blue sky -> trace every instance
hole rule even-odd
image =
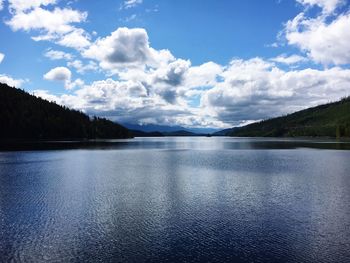
[[[102,1],[84,0],[0,0],[0,37],[0,81],[26,90],[36,95],[91,114],[107,117],[115,121],[137,123],[155,123],[165,125],[181,125],[187,127],[203,127],[226,128],[280,115],[348,96],[350,92],[350,13],[349,2],[345,0],[249,0],[245,1],[215,0],[161,0],[106,0]]]

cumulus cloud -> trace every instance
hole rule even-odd
[[[343,5],[345,1],[339,0],[296,0],[307,8],[295,17],[287,22],[285,26],[284,34],[288,44],[298,47],[301,51],[305,52],[310,59],[317,63],[320,63],[324,65],[344,65],[350,63],[350,45],[348,44],[350,41],[350,12],[344,12],[336,15],[337,8]],[[307,9],[314,6],[321,7],[322,11],[311,18]]]
[[[156,92],[167,102],[172,104],[175,103],[178,97],[177,91],[179,86],[183,85],[187,74],[190,67],[190,61],[186,60],[179,59],[170,63],[165,67],[160,68],[152,74],[153,76],[152,85],[156,88]]]
[[[202,116],[201,112],[179,101],[173,104],[166,101],[158,94],[156,90],[141,81],[133,80],[121,81],[110,79],[95,81],[89,85],[85,85],[75,91],[74,94],[56,96],[47,91],[37,90],[36,94],[46,99],[53,100],[60,104],[80,110],[90,114],[107,117],[113,120],[121,122],[142,123],[155,123],[167,125],[181,125],[190,127],[197,126],[209,127],[226,125],[208,116]]]
[[[64,67],[57,67],[52,69],[43,76],[44,79],[47,80],[52,81],[56,81],[64,83],[64,87],[67,89],[72,89],[78,86],[82,86],[84,83],[82,80],[78,79],[72,82],[71,80],[72,74],[70,70],[68,68]]]
[[[220,65],[211,61],[206,63],[205,63],[198,66],[193,66],[188,69],[188,72],[185,86],[187,87],[194,88],[198,88],[209,87],[213,86],[217,83],[217,79],[220,74],[222,73],[223,69],[224,68]]]
[[[286,38],[289,44],[297,46],[308,54],[308,56],[316,62],[324,64],[330,64],[341,65],[350,63],[350,13],[337,16],[332,22],[327,22],[326,18],[320,17],[314,19],[306,18],[303,12],[292,20],[288,21],[286,28]]]
[[[2,62],[5,56],[3,53],[0,53],[0,64]]]
[[[84,30],[73,25],[77,23],[85,22],[87,17],[87,12],[82,12],[68,8],[63,8],[55,7],[53,10],[44,8],[48,5],[56,4],[56,1],[52,0],[35,0],[30,1],[18,0],[13,0],[10,3],[10,8],[12,11],[12,17],[8,20],[5,23],[14,31],[22,30],[28,32],[34,32],[40,34],[32,37],[33,40],[38,41],[50,41],[63,46],[78,49],[86,47],[90,44],[90,35]]]
[[[257,58],[246,61],[240,60],[235,60],[231,62],[229,67],[222,73],[223,81],[217,84],[214,88],[210,89],[204,93],[201,99],[201,105],[203,109],[223,122],[238,125],[243,121],[258,120],[277,116],[293,112],[308,107],[328,102],[349,94],[350,76],[350,70],[335,67],[330,69],[324,70],[307,69],[290,71],[285,71],[279,68],[274,64]]]
[[[69,90],[73,89],[77,87],[83,87],[85,83],[82,79],[79,78],[73,81],[69,81],[69,82],[65,84],[65,88]]]
[[[284,54],[283,54],[276,57],[269,59],[272,61],[279,63],[290,65],[299,63],[304,62],[308,61],[307,60],[305,57],[298,55],[294,55],[288,56]]]
[[[0,0],[0,12],[3,8],[3,0]]]
[[[180,59],[168,64],[166,68],[161,68],[156,72],[155,81],[158,82],[163,82],[170,85],[171,86],[178,86],[182,84],[184,80],[185,76],[184,76],[187,72],[191,64],[189,60],[186,61],[181,59]]]
[[[100,39],[93,45],[87,50],[83,53],[86,57],[98,60],[102,63],[102,67],[108,68],[107,64],[108,65],[125,64],[143,64],[149,59],[150,55],[149,45],[148,40],[148,35],[144,29],[137,29],[119,28],[109,36],[105,38]]]
[[[76,91],[74,95],[64,95],[55,99],[60,103],[89,112],[97,112],[99,111],[107,113],[111,115],[119,116],[119,114],[124,115],[128,112],[132,112],[133,110],[142,108],[147,105],[152,98],[145,99],[147,95],[147,89],[140,82],[128,81],[121,82],[110,79],[105,79],[107,80],[96,81]],[[51,95],[47,93],[46,95]]]
[[[135,28],[131,29],[127,28],[118,28],[117,30],[111,33],[111,35],[104,38],[99,39],[82,53],[84,57],[96,60],[100,62],[100,66],[105,69],[117,69],[123,67],[141,67],[146,65],[155,66],[161,63],[166,63],[174,59],[170,52],[166,50],[162,50],[158,51],[150,47],[147,31],[141,28]]]
[[[75,28],[70,24],[86,21],[87,13],[74,10],[66,8],[61,9],[56,7],[55,9],[51,11],[39,7],[27,12],[23,12],[15,13],[13,17],[8,21],[5,22],[15,31],[20,30],[28,31],[35,30],[41,30],[47,32],[51,37],[55,37],[55,34],[61,34],[70,32]]]
[[[186,86],[189,80],[191,69],[189,62],[179,61],[177,66],[169,66],[170,69],[179,68],[186,70],[179,70],[180,75],[185,74],[182,80],[171,85],[164,80],[167,72],[173,72],[165,69],[161,75],[164,79],[157,78],[156,71],[146,78],[128,80],[118,80],[108,79],[94,82],[77,89],[74,94],[56,97],[60,103],[93,114],[107,117],[117,121],[144,123],[155,123],[167,125],[180,125],[190,127],[200,126],[207,127],[227,127],[245,124],[262,119],[278,116],[338,99],[349,94],[350,78],[350,70],[337,67],[324,70],[309,69],[295,70],[284,70],[278,67],[275,63],[258,58],[247,60],[234,60],[226,67],[213,64],[202,66],[217,69],[216,74],[207,79],[202,74],[203,82],[199,81],[192,88]],[[200,106],[193,107],[188,103],[191,98],[186,96],[186,92],[196,91],[197,84],[206,84],[210,79],[212,86],[202,90],[200,94]]]
[[[44,79],[53,81],[57,81],[66,82],[71,80],[71,72],[68,68],[62,67],[57,67],[53,69],[52,69],[44,75]]]
[[[36,7],[45,6],[49,5],[54,4],[58,1],[56,0],[8,0],[10,7],[10,9],[12,9],[16,11],[17,12],[25,11]]]
[[[44,54],[44,56],[52,60],[63,60],[61,59],[67,60],[71,60],[73,59],[73,55],[62,51],[55,50],[49,49]]]
[[[308,7],[317,6],[321,8],[323,12],[324,13],[329,14],[333,12],[334,12],[334,10],[343,4],[344,4],[344,0],[298,0],[296,1],[303,5]]]
[[[81,74],[84,74],[89,71],[99,71],[98,66],[95,62],[91,61],[85,64],[80,60],[76,60],[72,61],[69,61],[66,66],[76,69],[77,72]]]
[[[49,92],[51,91],[45,90],[35,90],[33,91],[33,95],[34,95],[41,98],[45,99],[51,102],[59,103],[60,102],[60,98],[59,97],[54,95]]]
[[[293,65],[307,61],[306,57],[294,54],[289,56],[285,54],[266,60],[259,58],[246,60],[234,59],[227,66],[209,62],[195,66],[190,65],[192,61],[176,58],[167,50],[155,50],[150,46],[147,32],[143,29],[119,28],[109,36],[99,39],[88,48],[81,53],[84,57],[97,61],[102,69],[116,73],[118,80],[109,79],[96,81],[88,85],[82,85],[72,95],[63,95],[58,97],[60,103],[93,114],[104,116],[118,121],[172,125],[215,127],[225,127],[245,124],[258,120],[293,112],[307,107],[338,99],[349,94],[350,76],[350,71],[339,67],[333,67],[323,70],[306,68],[299,70],[293,69]],[[90,67],[79,60],[68,62],[68,66],[83,72],[85,67]],[[90,66],[95,70],[96,64]]]
[[[82,29],[75,29],[69,33],[62,36],[56,43],[63,46],[77,49],[81,49],[89,46],[90,44],[90,35]]]
[[[15,79],[10,76],[4,74],[0,74],[0,83],[4,83],[12,87],[20,88],[25,81],[26,80],[20,79]]]

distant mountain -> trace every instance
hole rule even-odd
[[[137,124],[123,123],[124,124],[122,125],[131,130],[135,130],[145,132],[147,133],[152,132],[174,132],[179,130],[183,130],[184,128],[180,126],[165,126],[161,125],[149,124],[141,125]]]
[[[185,130],[195,133],[200,134],[212,134],[216,132],[220,131],[220,129],[210,128],[186,128]]]
[[[141,131],[149,133],[150,132],[162,132],[160,133],[168,132],[187,131],[196,134],[210,134],[218,131],[218,129],[208,128],[185,128],[181,126],[169,126],[161,125],[149,124],[141,125],[137,124],[123,123],[122,125],[126,127],[131,130],[134,130]]]
[[[266,137],[296,137],[309,136],[314,137],[318,136],[331,137],[350,137],[350,97],[349,97],[337,102],[326,104],[296,112],[285,116],[271,119],[248,125],[234,130],[227,135],[233,136],[242,136],[253,137],[257,136]]]
[[[163,132],[163,135],[166,136],[204,136],[201,134],[193,133],[189,131],[183,130],[177,130],[179,131],[169,132]]]
[[[91,118],[81,112],[67,108],[29,94],[22,90],[11,87],[5,84],[0,84],[0,122],[1,126],[0,133],[0,140],[16,139],[33,140],[49,140],[81,139],[129,138],[132,136],[128,129],[114,122],[101,118]]]
[[[164,135],[160,132],[146,132],[138,130],[130,130],[131,134],[135,137],[163,137]]]

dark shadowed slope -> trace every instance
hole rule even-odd
[[[131,134],[128,129],[111,121],[101,118],[95,117],[91,119],[86,115],[81,112],[57,105],[56,103],[47,101],[29,94],[22,90],[10,87],[8,85],[0,83],[0,121],[1,125],[0,134],[0,139],[14,139],[37,140],[56,139],[54,140],[71,139],[94,139],[99,138],[103,139],[118,138],[129,138]]]
[[[266,120],[256,123],[254,123],[232,131],[227,135],[234,136],[242,136],[253,137],[257,136],[264,137],[282,137],[280,136],[290,137],[309,136],[314,137],[318,136],[335,137],[350,137],[350,97],[349,97],[337,102],[322,105],[293,113],[286,116]]]

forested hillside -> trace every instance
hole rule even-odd
[[[105,119],[96,117],[92,118],[81,112],[64,107],[29,94],[22,90],[10,87],[8,85],[0,83],[0,122],[1,126],[0,133],[0,139],[24,139],[35,140],[58,139],[56,140],[69,139],[126,138],[131,136],[129,130],[122,126]]]
[[[233,136],[242,136],[253,137],[257,136],[266,137],[278,137],[282,136],[289,137],[299,137],[306,136],[315,137],[319,136],[332,137],[350,137],[350,96],[337,102],[321,105],[316,107],[310,108],[285,116],[262,121],[245,126],[234,130],[227,135]]]

